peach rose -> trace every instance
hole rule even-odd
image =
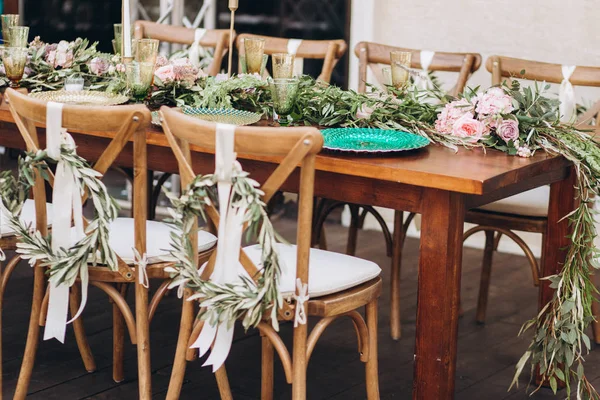
[[[453,136],[464,138],[471,142],[476,142],[483,136],[485,129],[484,123],[473,118],[473,114],[469,112],[465,114],[461,117],[453,124],[452,133]]]

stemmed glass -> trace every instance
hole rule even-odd
[[[154,75],[155,63],[132,61],[126,64],[126,82],[128,91],[131,97],[133,97],[137,102],[141,102],[148,96],[150,88],[151,87]]]
[[[400,89],[408,82],[409,76],[409,71],[411,64],[411,59],[412,55],[411,52],[397,51],[390,52],[391,68],[392,84],[396,89]]]
[[[299,80],[296,78],[281,78],[277,79],[273,79],[269,81],[274,109],[274,120],[282,126],[287,126],[289,123],[289,114],[291,113],[295,103],[299,87]]]
[[[261,74],[263,67],[264,50],[265,44],[265,40],[261,38],[245,38],[244,41],[245,56],[246,72],[250,74],[256,73]]]
[[[159,44],[159,40],[155,39],[138,39],[132,41],[132,48],[134,59],[139,62],[156,64],[156,61],[158,53]]]
[[[276,53],[272,55],[273,73],[273,79],[289,79],[293,77],[295,60],[295,56],[293,54],[283,53]]]
[[[122,24],[118,23],[120,24],[114,24],[114,39],[112,40],[113,48],[115,54],[121,54],[122,40]]]
[[[11,26],[9,29],[9,39],[10,37],[9,46],[12,47],[27,47],[28,43],[29,27],[23,26]]]
[[[5,46],[10,46],[10,27],[17,26],[19,23],[19,14],[3,14],[0,16],[2,28],[2,35]]]
[[[6,76],[10,81],[10,87],[14,88],[18,88],[24,73],[24,69],[27,61],[28,51],[27,47],[6,47],[3,52],[3,62],[5,69]]]

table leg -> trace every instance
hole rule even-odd
[[[417,312],[413,391],[413,399],[431,400],[452,399],[454,395],[454,389],[460,292],[460,279],[462,255],[462,243],[465,206],[464,195],[435,189],[426,189],[423,193],[422,210],[422,222],[418,284],[418,305]]]

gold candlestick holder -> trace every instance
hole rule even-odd
[[[232,67],[233,45],[233,36],[234,28],[235,12],[238,8],[238,0],[229,0],[228,8],[230,9],[231,13],[230,30],[229,43],[228,66],[228,77],[231,77],[232,71]]]

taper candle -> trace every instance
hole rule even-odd
[[[122,15],[122,31],[123,53],[123,58],[132,58],[131,39],[131,28],[130,5],[130,0],[123,0]]]
[[[238,6],[238,0],[229,0],[229,4],[228,8],[232,11],[233,11],[237,10]]]
[[[228,66],[228,77],[231,77],[232,69],[233,42],[233,34],[234,28],[235,12],[237,9],[239,4],[239,0],[229,0],[229,3],[228,7],[231,11],[230,32],[229,43]]]

